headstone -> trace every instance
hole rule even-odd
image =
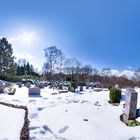
[[[75,92],[75,90],[72,86],[68,86],[68,91],[73,92]]]
[[[42,83],[37,83],[36,86],[40,88],[44,88],[44,84]]]
[[[128,89],[127,89],[125,97],[125,110],[123,116],[124,121],[127,122],[129,120],[135,120],[136,116],[137,102],[138,94],[134,89],[130,88]]]
[[[83,86],[80,86],[80,91],[83,91]]]
[[[0,93],[4,93],[4,88],[2,87],[0,87]]]
[[[22,83],[20,81],[18,84],[19,89],[20,88],[22,87]]]
[[[4,86],[2,82],[0,82],[0,93],[4,93]]]
[[[40,96],[40,88],[36,87],[32,87],[34,88],[29,88],[29,96],[38,96],[36,97]]]
[[[30,83],[26,83],[26,87],[29,88],[30,88],[31,84]]]
[[[60,90],[64,89],[63,88],[62,84],[60,84],[59,87]]]

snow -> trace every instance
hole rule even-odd
[[[0,140],[19,140],[20,136],[20,132],[23,126],[24,121],[25,111],[22,109],[17,109],[9,107],[2,105],[0,105]]]
[[[98,92],[91,89],[84,89],[84,91],[79,93],[71,93],[71,92],[59,94],[57,90],[49,89],[50,88],[41,89],[41,97],[28,97],[28,90],[26,87],[20,88],[16,87],[17,90],[15,96],[5,95],[0,95],[0,100],[10,103],[21,105],[27,105],[29,110],[30,130],[30,138],[33,140],[92,140],[133,140],[140,140],[140,126],[134,127],[129,127],[122,123],[119,118],[123,111],[124,97],[119,106],[113,106],[108,103],[109,97],[109,91],[105,90]],[[137,88],[136,91],[138,92],[139,96],[137,107],[140,108],[140,89]],[[21,126],[21,125],[16,118],[15,123]],[[123,95],[125,95],[125,88],[123,91]],[[51,93],[57,93],[54,95]],[[140,121],[140,118],[137,119]]]

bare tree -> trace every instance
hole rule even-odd
[[[62,68],[65,60],[65,56],[62,51],[60,51],[60,55],[58,60],[59,62],[59,73],[63,72],[62,71]]]
[[[140,68],[139,68],[135,71],[133,79],[137,82],[140,81]]]
[[[111,76],[111,69],[109,68],[103,68],[101,72],[101,75],[104,76]]]
[[[83,81],[89,81],[90,77],[92,74],[93,70],[91,65],[86,65],[84,66],[80,69],[81,73],[82,82]]]
[[[47,48],[43,51],[45,51],[45,54],[47,67],[48,69],[49,67],[50,73],[52,73],[54,69],[54,65],[58,63],[58,58],[59,58],[61,54],[61,50],[59,49],[55,46],[52,46]]]
[[[65,64],[65,70],[67,74],[71,75],[71,80],[74,80],[74,73],[75,75],[78,71],[78,69],[81,65],[80,61],[75,58],[70,58],[72,59],[66,59]]]

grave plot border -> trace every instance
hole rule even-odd
[[[26,106],[22,106],[21,104],[21,106],[19,105],[9,104],[11,103],[0,102],[1,105],[3,105],[14,108],[20,109],[24,109],[25,110],[24,123],[22,129],[20,133],[20,140],[28,140],[29,138],[29,125],[28,112],[28,108]]]

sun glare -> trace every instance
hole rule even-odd
[[[23,43],[31,43],[35,38],[33,33],[28,32],[24,32],[21,36],[20,38]]]

